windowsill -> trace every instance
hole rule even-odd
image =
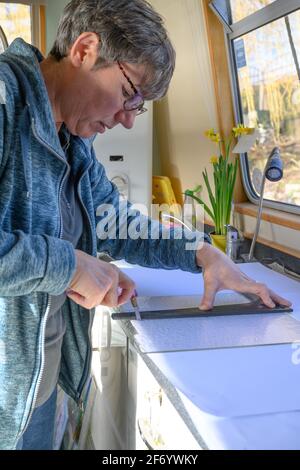
[[[271,223],[290,228],[296,230],[300,230],[300,215],[293,214],[281,211],[274,209],[267,208],[263,208],[261,220],[264,220]],[[258,211],[258,205],[248,202],[246,203],[239,203],[235,204],[235,212],[241,214],[251,216],[256,218]]]
[[[274,234],[274,229],[271,229],[271,237],[259,236],[258,237],[257,241],[265,245],[300,259],[300,251],[297,249],[298,245],[298,234],[290,231],[300,231],[300,215],[285,212],[274,209],[267,208],[263,208],[261,220],[269,224],[270,227],[278,227],[278,230],[281,230],[280,234],[273,238]],[[249,202],[245,203],[239,203],[235,204],[235,213],[240,214],[243,218],[246,216],[257,219],[258,206],[252,203]],[[252,239],[253,237],[253,230],[248,231],[247,228],[243,233],[245,238]],[[292,237],[295,243],[291,243],[286,239],[286,235],[293,233]],[[281,229],[279,227],[285,227]]]
[[[298,239],[298,233],[300,230],[300,215],[293,214],[273,209],[263,208],[262,217],[261,216],[262,223],[260,229],[260,234],[263,233],[262,226],[265,222],[269,227],[267,231],[267,235],[258,235],[257,242],[274,249],[294,257],[300,259],[300,255]],[[252,228],[247,228],[249,224],[245,224],[245,218],[252,218],[249,220],[257,219],[258,206],[250,202],[244,203],[235,203],[235,214],[239,214],[241,216],[239,221],[236,221],[236,227],[240,230],[244,237],[250,240],[253,238],[255,228],[256,220],[252,222]],[[205,218],[205,224],[213,227],[212,223],[209,219]],[[291,236],[291,240],[287,239],[290,234]],[[274,230],[276,226],[278,229]]]

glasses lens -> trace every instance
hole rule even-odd
[[[146,111],[147,113],[147,109],[144,107],[140,108],[139,108],[136,114],[137,116],[145,113]]]
[[[142,97],[139,93],[136,93],[134,96],[125,101],[124,106],[127,111],[135,110],[143,107],[144,101]]]

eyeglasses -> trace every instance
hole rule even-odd
[[[129,98],[125,100],[123,106],[125,111],[137,111],[136,115],[140,115],[146,112],[147,110],[144,106],[144,100],[142,96],[126,73],[120,62],[117,61],[118,66],[134,92],[134,95]]]

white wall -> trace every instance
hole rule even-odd
[[[69,0],[48,0],[46,7],[46,48],[48,53],[52,46],[54,42],[55,37],[60,16],[66,4],[69,3]]]
[[[202,171],[206,165],[209,171],[211,168],[210,157],[217,149],[202,135],[206,129],[217,126],[217,121],[213,83],[204,16],[202,9],[202,2],[198,0],[149,0],[155,9],[164,17],[166,25],[177,54],[176,68],[167,97],[155,105],[154,122],[157,138],[159,157],[163,174],[170,177],[178,199],[180,199],[182,191],[203,182]],[[208,195],[203,195],[206,200]]]

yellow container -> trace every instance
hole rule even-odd
[[[164,209],[160,210],[159,216],[161,219],[161,212],[170,212],[176,217],[181,217],[181,209],[176,200],[172,186],[169,177],[163,176],[154,176],[152,181],[153,185],[153,204],[160,205],[158,206],[165,205],[167,206]]]
[[[157,204],[166,204],[170,205],[177,204],[177,203],[171,183],[169,178],[164,176],[153,176],[153,190],[154,202]]]
[[[211,233],[209,234],[212,240],[212,245],[217,248],[226,253],[226,235],[217,235],[213,233]]]

